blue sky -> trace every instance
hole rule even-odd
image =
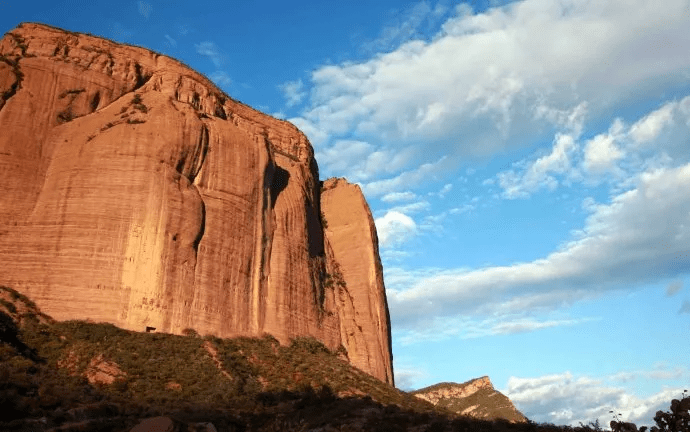
[[[36,21],[146,47],[178,59],[211,78],[232,97],[272,115],[287,119],[305,131],[315,149],[322,179],[340,175],[360,184],[376,218],[392,322],[396,385],[408,390],[443,381],[463,382],[486,374],[532,420],[574,425],[598,419],[608,425],[612,409],[638,424],[650,424],[653,415],[690,386],[690,67],[690,0],[601,0],[526,0],[513,2],[401,1],[340,2],[274,1],[129,1],[116,6],[101,1],[0,2],[0,31],[7,32],[22,21]]]

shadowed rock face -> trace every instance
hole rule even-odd
[[[341,216],[333,204],[325,204],[330,235],[325,239],[321,213],[321,194],[314,152],[305,135],[288,122],[277,120],[227,97],[203,76],[172,59],[147,50],[37,24],[23,24],[0,39],[0,192],[0,282],[23,292],[56,319],[86,319],[109,322],[128,329],[180,333],[186,328],[223,337],[271,333],[283,343],[298,335],[314,335],[332,349],[344,345],[354,365],[386,382],[393,383],[388,316],[373,219],[359,189],[337,181],[326,195],[356,201],[358,209]],[[342,237],[340,227],[354,226],[363,231],[354,237]],[[349,248],[362,251],[361,262],[344,252]],[[339,269],[347,284],[332,283]]]

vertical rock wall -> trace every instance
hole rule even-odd
[[[271,333],[283,342],[300,335],[316,336],[332,349],[344,344],[354,365],[392,384],[390,342],[380,330],[386,308],[382,277],[367,289],[354,283],[338,292],[328,283],[328,270],[338,264],[341,243],[324,240],[318,170],[308,139],[291,124],[268,116],[227,97],[205,78],[177,61],[147,50],[37,24],[23,24],[0,39],[0,172],[4,173],[0,188],[0,280],[32,297],[41,308],[58,319],[92,319],[140,331],[152,326],[158,331],[178,333],[187,328],[223,337]],[[342,265],[345,277],[356,277],[351,263]],[[349,335],[355,322],[364,329],[354,339]],[[379,258],[375,242],[362,246]],[[372,222],[361,241],[371,240]],[[361,209],[371,219],[364,199]]]
[[[346,344],[351,361],[362,369],[376,371],[375,376],[385,376],[387,382],[393,382],[390,322],[383,279],[382,267],[378,252],[378,241],[373,218],[359,186],[349,183],[344,179],[328,179],[323,185],[321,200],[323,213],[327,226],[325,230],[327,242],[332,258],[331,272],[333,283],[338,291],[339,310],[349,312],[340,314],[340,324],[341,338]]]

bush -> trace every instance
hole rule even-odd
[[[304,337],[300,336],[291,340],[290,348],[296,350],[305,351],[311,354],[315,354],[322,353],[330,354],[330,352],[326,346],[323,343],[312,337]]]

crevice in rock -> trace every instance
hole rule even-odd
[[[222,105],[218,104],[215,109],[214,114],[215,116],[224,120],[227,120],[227,116],[225,111]]]
[[[275,170],[271,184],[270,191],[271,189],[271,203],[272,207],[274,209],[277,198],[282,191],[287,187],[289,181],[290,175],[288,171],[277,165],[276,164]]]
[[[175,169],[179,174],[183,175],[185,165],[187,156],[187,150],[183,151],[176,165]]]
[[[21,89],[21,84],[23,80],[24,76],[19,64],[19,56],[14,60],[8,58],[1,54],[0,55],[0,61],[1,61],[11,66],[16,79],[9,89],[3,92],[0,96],[0,110],[4,107],[5,103]]]
[[[91,112],[95,112],[98,108],[99,102],[100,104],[100,91],[96,91],[96,92],[93,96],[90,103],[91,111]]]
[[[201,241],[205,233],[205,228],[206,214],[205,203],[201,195],[199,193],[199,197],[201,209],[201,222],[199,230],[196,237],[193,242],[192,245],[194,251],[196,257],[198,253],[198,248]],[[195,187],[193,184],[189,187]]]
[[[215,116],[224,120],[227,120],[227,114],[224,108],[225,101],[227,101],[223,97],[216,95],[216,106],[214,112]]]
[[[14,42],[15,42],[16,47],[20,49],[21,51],[21,56],[25,56],[26,54],[26,50],[28,47],[25,42],[25,39],[19,35],[9,32],[11,33],[7,33],[7,35],[12,37]]]
[[[189,179],[191,183],[194,183],[196,177],[200,171],[202,167],[209,148],[209,132],[207,126],[202,124],[196,148],[195,149],[194,156],[191,164],[190,169]]]
[[[323,256],[325,252],[324,247],[324,234],[319,211],[311,202],[307,197],[306,207],[305,205],[306,220],[307,228],[306,226],[309,255],[313,258],[319,256]]]
[[[152,74],[146,74],[142,72],[142,68],[140,64],[136,62],[134,66],[135,70],[135,76],[136,80],[135,85],[132,91],[134,91],[140,88],[146,84],[150,78],[151,78]]]

